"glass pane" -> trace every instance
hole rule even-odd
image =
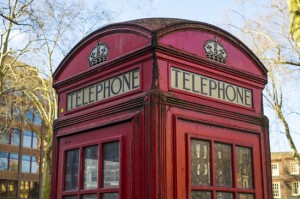
[[[102,195],[102,199],[119,199],[119,194],[117,193],[105,193]]]
[[[82,199],[97,199],[97,194],[90,194],[88,195],[83,195]]]
[[[30,183],[30,187],[29,194],[31,199],[38,199],[39,197],[39,184],[40,183],[31,181]]]
[[[13,129],[13,131],[11,137],[11,144],[17,146],[21,145],[20,144],[20,130],[18,129]]]
[[[191,139],[190,154],[191,152],[191,171],[192,185],[210,185],[210,143],[207,141],[198,140],[194,139]]]
[[[23,133],[23,147],[26,147],[31,148],[32,134],[32,132],[30,131],[25,130]]]
[[[38,159],[40,159],[34,156],[32,156],[31,169],[31,173],[39,173],[39,164],[37,160]]]
[[[17,181],[11,180],[9,180],[7,186],[7,199],[13,199],[17,198]]]
[[[64,196],[63,199],[77,199],[77,196]]]
[[[203,191],[192,191],[192,199],[211,199],[211,192]]]
[[[22,164],[21,171],[25,173],[30,173],[30,156],[24,155],[22,155]]]
[[[232,187],[232,168],[231,145],[224,144],[220,143],[215,143],[214,148],[214,160],[215,176],[216,184],[217,186],[221,186]]]
[[[107,143],[103,145],[103,186],[106,187],[118,187],[119,185],[120,165],[120,157],[119,146],[119,142],[110,142],[112,143]]]
[[[251,189],[253,188],[253,184],[252,167],[252,153],[250,148],[236,146],[236,170],[237,182],[238,188],[242,188]]]
[[[98,146],[94,146],[90,147],[84,148],[84,189],[92,189],[97,188],[98,180]]]
[[[254,199],[254,198],[253,194],[251,194],[239,193],[238,195],[238,199]]]
[[[78,181],[79,163],[79,149],[74,149],[76,150],[71,150],[66,152],[65,169],[65,187],[64,185],[65,190],[77,190],[78,188]]]
[[[0,144],[9,144],[10,133],[8,132],[0,132]]]
[[[25,120],[30,124],[32,124],[33,120],[33,112],[30,110],[29,110],[25,112]]]
[[[12,180],[8,180],[0,179],[0,198],[3,199],[13,199],[17,198],[17,181]]]
[[[38,146],[38,138],[36,133],[34,131],[33,133],[33,137],[32,144],[32,148],[37,148]]]
[[[217,199],[233,199],[233,194],[232,193],[224,192],[217,192],[216,196],[217,194]]]
[[[20,181],[20,194],[19,192],[20,198],[28,198],[29,194],[29,185],[28,181]]]
[[[18,161],[19,155],[17,154],[10,154],[10,155],[9,170],[12,171],[16,171],[17,173],[18,169]]]
[[[36,110],[34,110],[34,124],[40,126],[41,126],[42,121],[41,123],[41,117],[38,111]]]
[[[8,168],[8,153],[6,152],[0,152],[0,170],[7,170]]]

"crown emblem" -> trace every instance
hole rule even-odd
[[[227,56],[228,54],[221,43],[218,42],[216,38],[213,40],[209,40],[205,43],[204,47],[206,55],[206,58],[220,63],[225,64],[226,62]]]
[[[97,46],[94,48],[92,50],[89,54],[88,58],[89,62],[89,66],[92,67],[100,63],[106,62],[109,51],[109,49],[107,45],[108,44],[98,42]]]

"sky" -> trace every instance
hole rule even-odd
[[[106,3],[107,7],[117,11],[114,18],[114,22],[121,22],[141,18],[156,17],[179,18],[200,21],[212,24],[220,27],[226,30],[227,26],[233,19],[234,23],[241,23],[244,19],[241,15],[245,16],[245,18],[253,16],[262,11],[258,5],[258,4],[267,2],[267,0],[255,0],[257,1],[246,0],[247,4],[242,4],[242,0],[187,0],[183,1],[175,0],[140,0],[138,5],[135,3],[139,0],[114,0]],[[273,112],[269,110],[265,110],[265,114],[270,118],[270,131],[271,149],[273,152],[284,151],[290,151],[287,140],[279,123],[275,119]],[[300,129],[300,124],[297,119],[300,119],[293,115],[289,115],[292,121],[291,124],[293,131],[293,137],[299,152],[300,150]],[[293,87],[290,93],[300,95],[298,88]],[[297,98],[291,95],[290,99]]]
[[[219,23],[222,19],[224,14],[225,13],[236,6],[238,0],[214,0],[210,1],[204,0],[188,0],[184,1],[174,0],[140,0],[140,4],[136,4],[136,1],[130,0],[114,0],[108,2],[107,6],[119,11],[119,15],[115,19],[116,23],[117,22],[125,21],[139,18],[156,17],[180,18],[184,19],[195,20],[215,24]]]

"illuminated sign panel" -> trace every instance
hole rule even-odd
[[[137,69],[111,78],[89,86],[71,93],[67,94],[67,110],[71,110],[92,103],[103,100],[136,90],[140,88],[140,71],[141,70]]]
[[[247,107],[252,107],[252,91],[248,89],[231,84],[211,78],[177,68],[171,67],[171,88],[199,95],[232,103],[240,105]]]

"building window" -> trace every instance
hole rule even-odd
[[[290,171],[292,175],[298,175],[299,173],[299,164],[296,162],[291,162],[290,165]]]
[[[17,146],[21,145],[20,144],[20,130],[18,129],[13,129],[10,131],[8,131],[4,133],[0,133],[0,144],[9,144]]]
[[[22,155],[22,170],[21,168],[22,173],[35,173],[35,174],[39,173],[39,158],[34,156]]]
[[[253,166],[252,161],[252,149],[248,147],[234,145],[227,143],[215,142],[208,140],[203,140],[194,138],[190,138],[190,164],[191,186],[191,192],[192,198],[200,198],[209,199],[214,195],[219,199],[224,198],[233,199],[236,191],[240,198],[254,198]],[[243,193],[247,188],[247,193]],[[228,187],[228,190],[224,189]]]
[[[277,163],[273,163],[271,164],[272,176],[279,176],[279,164]]]
[[[41,118],[39,112],[36,110],[33,111],[31,110],[27,111],[26,111],[25,115],[26,121],[30,124],[34,124],[38,126],[41,126]]]
[[[38,182],[28,181],[20,181],[20,192],[19,194],[20,198],[24,198],[37,199],[39,198],[39,184]]]
[[[39,141],[37,134],[34,132],[26,130],[24,130],[23,135],[23,147],[32,148],[36,149],[37,147],[38,149]]]
[[[5,170],[17,172],[18,170],[18,163],[19,155],[17,154],[10,153],[4,152],[0,152],[0,170]]]
[[[281,198],[280,187],[280,182],[273,182],[272,185],[273,193],[273,197],[276,198]]]
[[[0,179],[0,198],[14,199],[17,198],[17,181],[13,180],[8,180]]]
[[[96,198],[99,190],[101,193],[101,198],[105,198],[110,199],[110,198],[117,199],[119,198],[120,162],[120,141],[112,141],[108,142],[103,142],[92,145],[66,151],[65,153],[64,180],[64,189],[68,195],[63,197],[64,199],[75,198],[81,198],[85,199]],[[81,185],[79,182],[79,178],[83,179],[83,183]],[[88,194],[84,194],[78,195],[78,193],[86,193],[89,189]],[[82,171],[79,171],[81,167]]]
[[[300,195],[300,182],[299,181],[296,181],[292,182],[292,194],[293,196],[297,196]]]

